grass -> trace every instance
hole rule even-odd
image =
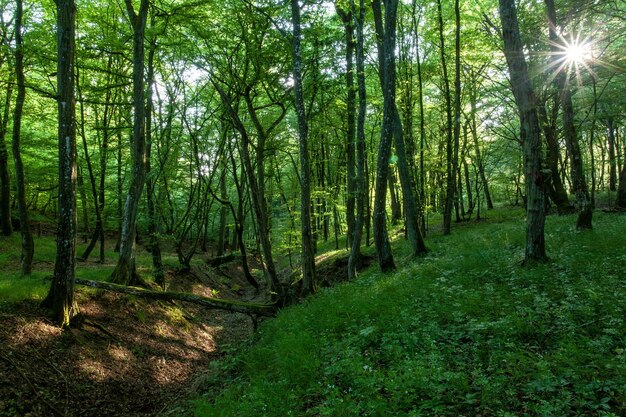
[[[194,400],[196,416],[503,416],[626,416],[626,259],[625,246],[626,222],[624,215],[595,213],[593,232],[576,232],[573,216],[549,217],[545,228],[550,263],[529,268],[520,267],[523,251],[523,212],[500,209],[488,213],[489,221],[456,228],[451,237],[432,236],[427,239],[431,252],[425,259],[411,261],[405,241],[395,242],[396,264],[401,267],[392,274],[380,274],[374,266],[353,282],[326,289],[262,325],[255,341],[232,358],[219,363],[204,387],[205,393]]]
[[[31,276],[23,277],[19,274],[20,266],[20,251],[21,239],[19,231],[8,237],[0,238],[0,298],[0,308],[10,308],[10,305],[24,300],[41,301],[47,294],[50,287],[50,279],[53,274],[56,251],[56,244],[54,236],[35,237],[35,249],[33,261],[33,272]],[[90,262],[77,262],[76,276],[85,279],[100,281],[108,280],[119,255],[114,252],[112,247],[107,246],[105,253],[106,265]],[[136,261],[144,279],[152,280],[150,255],[143,251],[138,253]],[[81,253],[85,246],[84,242],[78,242],[77,254]],[[90,260],[97,259],[98,247],[92,252]],[[79,292],[93,292],[97,290],[80,288]]]

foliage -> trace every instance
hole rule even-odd
[[[576,233],[571,216],[549,217],[546,230],[552,263],[525,269],[519,266],[523,251],[522,212],[501,209],[490,214],[489,221],[468,226],[452,237],[430,239],[431,254],[423,260],[398,263],[404,266],[395,273],[385,275],[369,270],[356,281],[325,290],[261,326],[257,341],[223,364],[222,371],[206,389],[210,392],[195,400],[196,416],[452,416],[465,415],[504,416],[623,415],[626,411],[626,322],[626,290],[623,278],[626,262],[620,241],[626,229],[625,216],[598,213],[594,232]]]

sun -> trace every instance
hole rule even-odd
[[[590,42],[578,39],[572,39],[572,40],[564,42],[563,48],[563,59],[567,65],[574,65],[576,66],[584,64],[592,59],[592,51]]]

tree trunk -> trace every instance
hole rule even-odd
[[[453,127],[452,104],[445,53],[445,48],[444,31],[441,0],[437,0],[439,27],[440,51],[443,76],[445,105],[446,105],[446,172],[447,178],[445,200],[443,219],[443,234],[448,235],[451,231],[451,223],[453,202],[455,191],[455,176],[453,141]]]
[[[546,155],[546,162],[547,166],[550,171],[550,178],[546,188],[552,201],[556,206],[559,213],[561,214],[570,212],[572,208],[569,202],[568,196],[562,183],[559,168],[559,156],[560,152],[557,137],[557,130],[556,121],[560,100],[555,98],[551,117],[548,118],[544,105],[539,105],[538,110],[547,146]]]
[[[293,70],[295,103],[298,123],[300,161],[301,209],[302,257],[303,290],[305,294],[316,292],[315,261],[311,230],[311,212],[310,169],[308,145],[308,127],[303,96],[302,74],[301,38],[300,15],[300,6],[298,0],[291,0],[293,35],[292,43],[294,66]]]
[[[524,55],[524,50],[520,35],[516,9],[514,0],[499,0],[499,6],[505,55],[510,75],[512,88],[516,103],[519,110],[521,122],[521,137],[523,145],[525,184],[527,200],[526,207],[526,236],[525,263],[547,261],[544,232],[545,218],[545,201],[544,180],[541,168],[541,144],[539,123],[537,113],[537,100],[533,91]]]
[[[218,239],[216,255],[219,257],[224,255],[226,238],[227,205],[223,204],[220,208],[220,221],[218,235]],[[224,166],[219,179],[220,185],[220,198],[227,201],[228,197],[226,183],[226,170]]]
[[[372,0],[376,28],[381,82],[384,97],[383,118],[381,130],[381,138],[379,144],[375,185],[375,194],[373,216],[374,238],[380,270],[385,272],[395,269],[386,223],[386,194],[389,171],[389,164],[395,117],[395,104],[394,99],[395,87],[390,84],[394,79],[389,69],[395,69],[393,53],[386,53],[386,47],[395,44],[395,28],[397,8],[398,4],[397,0],[384,0],[385,8],[385,24],[383,28],[383,20],[380,0]]]
[[[135,247],[136,225],[140,201],[146,178],[146,125],[144,59],[145,52],[144,43],[144,36],[149,5],[149,0],[141,0],[139,12],[136,14],[131,0],[125,0],[128,14],[133,30],[133,124],[131,182],[124,206],[120,243],[120,254],[117,265],[112,273],[112,279],[114,283],[136,285],[139,281],[139,277],[136,271],[135,258]]]
[[[92,197],[94,201],[94,209],[96,216],[96,224],[94,232],[88,245],[79,260],[86,260],[95,246],[100,236],[104,233],[101,212],[102,208],[99,203],[95,177],[88,148],[86,135],[84,127],[85,123],[85,115],[83,102],[79,79],[77,91],[79,101],[81,122],[80,127],[80,135],[82,140],[83,150],[85,156],[92,193]],[[81,176],[78,177],[78,186],[80,187]],[[76,70],[76,77],[79,78],[79,72]],[[84,187],[81,191],[81,199],[83,198],[82,194],[84,191]]]
[[[155,207],[155,195],[156,175],[152,172],[151,161],[152,142],[153,144],[152,131],[153,91],[155,82],[154,67],[154,60],[156,49],[156,39],[152,38],[148,55],[147,88],[145,124],[145,131],[146,145],[145,152],[146,192],[148,215],[148,245],[152,260],[152,266],[155,283],[165,289],[165,276],[159,239],[159,231],[157,213]],[[151,19],[151,26],[154,27],[155,23],[154,14]]]
[[[75,25],[75,5],[73,0],[57,0],[57,43],[58,57],[57,66],[58,122],[59,178],[59,219],[57,233],[57,250],[53,277],[50,291],[42,304],[51,308],[56,322],[63,327],[69,326],[70,319],[78,311],[74,299],[76,236],[77,217],[76,208],[76,142],[75,119],[74,79]]]
[[[478,174],[483,185],[483,190],[488,211],[494,208],[492,198],[490,193],[485,171],[485,165],[482,154],[478,137],[478,133],[477,129],[478,127],[476,119],[477,107],[477,103],[476,90],[475,86],[472,86],[470,94],[471,120],[471,129],[472,139],[474,144]]]
[[[354,25],[352,11],[345,11],[336,3],[337,12],[342,19],[345,33],[346,55],[346,63],[347,115],[346,144],[347,195],[346,200],[347,240],[348,247],[352,247],[355,225],[355,212],[357,181],[355,153],[355,137],[356,93],[354,82]]]
[[[421,221],[423,231],[426,232],[425,212],[426,202],[425,177],[426,177],[424,160],[425,156],[426,140],[425,115],[424,106],[423,81],[421,60],[420,56],[418,26],[418,21],[413,13],[413,21],[416,55],[419,92],[419,104],[420,126],[420,149],[419,172],[419,214]],[[415,9],[415,0],[414,0],[413,9]]]
[[[356,58],[357,80],[359,101],[356,132],[356,160],[357,166],[356,189],[356,218],[354,230],[354,237],[351,248],[348,264],[348,279],[356,278],[356,271],[362,264],[361,246],[365,216],[366,183],[365,166],[366,160],[365,137],[366,95],[365,72],[364,40],[363,29],[365,14],[365,8],[364,1],[360,0],[358,14],[355,5],[354,0],[350,0],[350,3],[356,29]]]
[[[22,29],[23,8],[22,0],[18,0],[15,16],[15,70],[17,86],[17,94],[14,112],[12,142],[12,151],[13,155],[16,179],[16,196],[19,214],[21,238],[21,275],[30,275],[32,270],[32,263],[34,252],[34,243],[30,225],[28,209],[26,201],[25,176],[20,146],[22,114],[26,91],[25,92],[24,59]]]
[[[619,179],[619,186],[617,192],[616,206],[626,210],[626,158],[624,158],[622,167],[620,172]]]
[[[388,182],[389,190],[391,205],[392,217],[391,215],[392,224],[395,225],[399,223],[402,219],[402,210],[399,196],[397,192],[396,186],[397,182],[395,173],[393,168],[391,166],[388,176]]]
[[[11,79],[7,84],[4,110],[0,124],[0,223],[1,231],[4,236],[10,236],[12,233],[11,200],[11,196],[10,175],[8,167],[8,154],[5,140],[10,113],[10,107],[13,88],[13,83]]]
[[[261,225],[267,224],[267,218],[264,209],[264,196],[259,193],[259,185],[253,167],[249,150],[250,142],[246,128],[232,104],[230,99],[216,81],[212,80],[214,86],[220,95],[222,102],[229,113],[235,129],[239,132],[241,141],[241,155],[243,163],[243,170],[246,176],[251,198],[251,203],[256,219],[256,227],[258,231],[258,236],[263,254],[264,265],[264,269],[270,285],[270,291],[276,294],[279,300],[284,300],[284,294],[277,276],[271,248],[271,240],[267,228]],[[239,236],[240,246],[245,244],[243,241],[243,236]]]
[[[617,170],[615,138],[615,133],[613,117],[607,120],[608,134],[608,147],[609,169],[609,190],[615,193],[616,189],[617,177]]]
[[[576,225],[577,229],[592,229],[592,207],[584,172],[582,156],[579,144],[574,121],[574,113],[572,100],[568,77],[562,70],[555,78],[556,85],[561,96],[562,108],[562,118],[565,141],[570,160],[570,172],[573,188],[576,198],[576,203],[579,213]],[[554,43],[558,42],[558,36],[556,32],[557,21],[554,0],[544,0],[547,7],[551,42]]]
[[[455,82],[454,105],[454,121],[453,144],[452,167],[452,178],[458,178],[457,189],[453,190],[452,197],[458,203],[456,209],[456,220],[458,223],[461,219],[459,215],[459,206],[462,206],[462,198],[461,182],[459,166],[459,149],[461,122],[461,41],[460,37],[461,29],[460,11],[459,0],[455,0]],[[464,216],[464,210],[461,208],[462,215]],[[457,198],[455,199],[455,194]]]

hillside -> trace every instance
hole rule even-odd
[[[597,213],[594,230],[581,233],[574,230],[574,216],[549,217],[546,227],[550,263],[527,268],[519,266],[523,252],[523,213],[499,211],[486,222],[464,226],[449,237],[431,236],[428,241],[432,253],[415,262],[400,258],[398,271],[382,275],[373,267],[353,282],[324,290],[301,305],[283,311],[278,318],[262,325],[254,343],[212,369],[193,405],[197,416],[538,416],[620,416],[626,414],[626,239],[626,217],[622,214]]]

